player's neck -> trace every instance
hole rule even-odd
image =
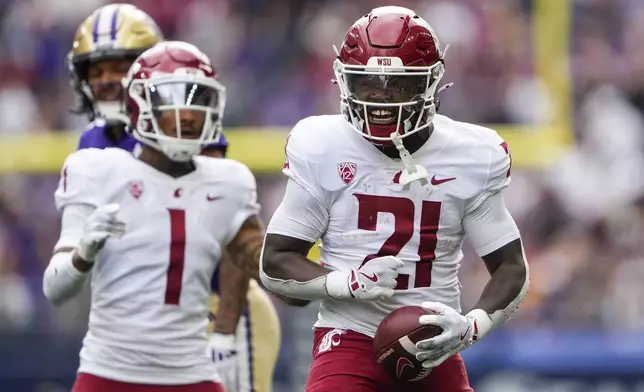
[[[417,151],[427,142],[433,131],[433,123],[430,126],[413,134],[408,136],[403,139],[403,144],[410,154],[412,154]],[[400,154],[395,146],[376,146],[380,151],[390,158],[395,159],[400,158]]]
[[[194,171],[196,167],[192,161],[184,162],[179,162],[173,161],[161,152],[146,146],[142,146],[142,150],[138,158],[138,159],[159,171],[177,179]]]
[[[108,138],[112,142],[116,144],[117,143],[122,139],[125,133],[125,125],[121,123],[108,123],[106,131],[106,134]]]

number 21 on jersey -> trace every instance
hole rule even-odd
[[[375,258],[385,256],[397,256],[401,250],[413,236],[415,228],[415,207],[412,200],[400,197],[354,194],[358,201],[358,229],[373,231],[377,231],[377,219],[378,213],[391,213],[394,218],[394,232],[383,244],[378,252],[365,257],[361,265]],[[432,263],[435,259],[435,250],[437,243],[437,234],[441,210],[441,202],[433,201],[423,201],[420,223],[420,238],[418,252],[419,259],[416,263],[414,282],[413,288],[426,287],[431,286],[431,279]],[[405,290],[410,288],[409,275],[405,274],[398,274],[396,290]]]

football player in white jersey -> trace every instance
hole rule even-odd
[[[128,4],[115,3],[99,7],[81,23],[77,29],[68,59],[71,81],[79,103],[78,112],[87,114],[91,122],[81,136],[78,145],[78,149],[116,147],[131,151],[140,143],[125,130],[129,119],[124,112],[124,96],[121,81],[136,58],[146,50],[163,40],[160,29],[151,17],[138,8]],[[211,356],[218,366],[218,372],[227,387],[236,385],[235,392],[270,392],[274,369],[278,356],[281,334],[279,322],[275,308],[269,296],[254,280],[250,282],[239,269],[222,262],[225,271],[216,270],[212,282],[211,313],[218,321],[210,338]],[[220,302],[219,290],[229,290],[228,285],[236,288],[243,283],[248,287],[247,304],[241,310],[236,298],[229,296],[230,302]],[[204,148],[201,155],[225,158],[228,142],[222,133],[218,139]]]
[[[61,235],[44,275],[43,290],[53,304],[60,304],[79,293],[87,280],[91,280],[92,299],[89,326],[80,355],[79,374],[73,392],[127,392],[168,391],[209,392],[222,391],[213,361],[206,355],[210,279],[224,249],[232,256],[226,259],[257,279],[263,231],[258,215],[255,179],[247,167],[235,161],[197,156],[206,145],[217,140],[220,135],[226,93],[206,55],[190,44],[170,41],[159,44],[143,53],[132,65],[126,78],[126,108],[134,136],[143,145],[137,156],[117,148],[79,150],[67,158],[55,197],[57,206],[62,212]],[[233,295],[242,303],[246,293],[243,286],[240,290],[223,290],[221,296]]]
[[[501,191],[509,184],[511,160],[508,147],[495,131],[436,115],[438,86],[444,71],[444,52],[430,26],[411,10],[399,7],[380,7],[361,18],[349,29],[334,65],[341,94],[342,115],[309,117],[296,124],[287,141],[284,173],[289,177],[285,195],[267,228],[260,273],[264,286],[283,295],[309,300],[322,299],[315,331],[314,358],[306,392],[330,391],[355,392],[431,391],[452,392],[472,391],[459,353],[507,320],[527,294],[529,276],[518,229],[503,202]],[[408,347],[426,369],[433,369],[424,379],[409,383],[397,380],[385,373],[373,359],[372,338],[381,320],[392,310],[409,305],[422,306],[438,314],[420,317],[419,323],[441,326],[443,334]],[[461,315],[458,269],[463,256],[461,246],[466,234],[492,276],[472,311]],[[324,267],[305,258],[311,246],[320,237],[322,241],[321,259]]]

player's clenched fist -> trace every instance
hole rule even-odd
[[[329,296],[336,299],[348,298],[352,298],[368,300],[389,298],[393,295],[399,268],[405,264],[398,258],[393,256],[385,256],[372,259],[364,264],[358,269],[352,269],[348,271],[333,271],[327,275],[326,286]]]
[[[98,253],[103,247],[106,241],[110,237],[121,237],[125,231],[125,223],[117,218],[117,214],[119,210],[119,204],[108,204],[99,207],[94,210],[87,219],[84,229],[84,232],[77,249],[77,254],[85,261],[90,263],[94,261]]]

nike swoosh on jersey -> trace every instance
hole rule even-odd
[[[431,180],[431,184],[433,185],[437,185],[451,181],[456,179],[456,177],[446,178],[441,179],[437,179],[435,175],[434,175]]]

